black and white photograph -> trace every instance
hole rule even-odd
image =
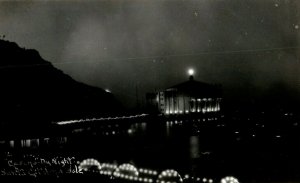
[[[300,183],[300,0],[0,0],[0,182],[49,182],[148,183]]]

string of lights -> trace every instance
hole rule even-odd
[[[54,122],[59,125],[63,125],[77,123],[87,122],[100,121],[115,120],[126,119],[130,119],[134,118],[143,117],[147,116],[149,114],[140,114],[136,115],[124,116],[115,117],[111,117],[95,118],[74,120],[62,121],[58,122]]]
[[[0,175],[21,176],[31,176],[36,177],[48,175],[53,175],[60,176],[66,174],[79,174],[92,173],[95,175],[109,176],[115,179],[126,180],[133,182],[150,183],[156,182],[159,183],[167,183],[190,182],[190,181],[202,183],[212,183],[217,181],[210,178],[204,177],[197,177],[191,176],[187,174],[182,178],[179,173],[175,170],[171,169],[164,170],[160,173],[156,170],[144,168],[138,168],[133,165],[126,163],[120,165],[108,163],[101,163],[97,160],[93,158],[85,159],[81,161],[75,161],[78,159],[74,157],[57,156],[53,157],[42,156],[31,154],[27,154],[23,155],[22,161],[15,157],[11,154],[7,154],[6,161],[7,161],[7,165],[0,168]],[[239,181],[236,177],[228,176],[221,179],[220,183],[239,183]]]

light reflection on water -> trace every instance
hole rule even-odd
[[[171,124],[167,121],[166,126],[166,136],[170,136],[170,132],[171,130],[170,127],[171,129]]]
[[[161,158],[166,160],[166,163],[173,161],[173,157],[180,161],[190,162],[191,160],[200,158],[200,154],[205,152],[200,152],[200,137],[194,134],[193,131],[199,132],[198,126],[185,125],[184,123],[189,123],[188,121],[176,120],[169,120],[157,125],[158,124],[152,125],[151,122],[145,122],[135,123],[128,126],[118,125],[110,125],[106,127],[102,127],[95,130],[92,127],[75,129],[73,131],[74,135],[70,136],[33,139],[25,139],[21,140],[21,148],[36,148],[39,146],[56,146],[62,149],[65,149],[71,147],[79,152],[83,150],[86,151],[90,150],[93,151],[98,151],[101,146],[101,154],[105,152],[106,156],[111,151],[120,151],[117,158],[125,155],[129,159],[132,161],[139,159],[144,156],[155,161]],[[11,148],[15,148],[18,141],[10,140],[9,144]],[[133,155],[130,157],[130,153]],[[35,143],[37,141],[40,143]]]
[[[169,120],[162,123],[157,126],[150,123],[138,123],[130,126],[129,128],[132,132],[131,137],[135,140],[141,142],[132,145],[133,151],[139,152],[133,154],[130,159],[134,162],[143,163],[143,159],[148,159],[151,163],[147,162],[147,166],[152,166],[173,167],[189,171],[197,168],[199,159],[206,158],[210,155],[209,146],[200,143],[204,140],[200,138],[204,138],[199,135],[200,129],[199,131],[200,125],[186,120]],[[201,123],[201,120],[196,120],[195,119],[196,123]]]
[[[155,129],[157,134],[162,133],[164,138],[160,139],[166,141],[166,143],[171,143],[175,141],[175,142],[174,146],[178,148],[187,147],[187,151],[189,152],[189,158],[194,159],[200,158],[201,153],[205,154],[209,154],[209,152],[205,151],[201,152],[200,147],[200,136],[194,133],[199,134],[200,130],[199,131],[199,126],[195,125],[191,127],[194,129],[187,129],[186,127],[182,126],[182,121],[179,121],[176,120],[172,121],[166,121],[164,125],[163,124],[164,130]],[[133,137],[138,138],[147,134],[149,134],[148,130],[148,124],[144,122],[145,123],[139,123],[135,124],[130,127],[130,130],[136,133],[132,133]],[[182,140],[178,140],[178,138],[180,139]]]
[[[197,158],[201,157],[200,156],[199,149],[199,137],[197,136],[191,136],[190,139],[190,149],[189,147],[190,151],[190,156],[192,159]]]

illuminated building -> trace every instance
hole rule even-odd
[[[195,73],[192,69],[188,70],[189,76],[189,80],[153,94],[147,94],[147,101],[149,106],[152,106],[152,110],[154,107],[160,113],[167,115],[175,115],[197,113],[203,113],[201,114],[208,113],[219,112],[221,108],[221,87],[219,86],[201,82],[194,80],[193,74]]]

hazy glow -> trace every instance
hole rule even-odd
[[[190,76],[193,75],[194,75],[194,69],[190,69],[189,68],[188,73]]]
[[[234,177],[229,176],[227,177],[226,177],[222,179],[221,178],[221,183],[239,183],[238,179],[237,179]]]

